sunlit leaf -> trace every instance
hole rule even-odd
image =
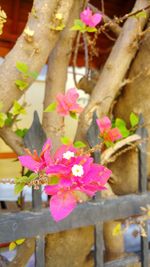
[[[44,111],[45,112],[51,112],[55,110],[57,106],[57,103],[54,102],[50,104]]]
[[[60,180],[61,179],[57,176],[51,176],[50,179],[49,183],[47,184],[52,185],[58,184],[58,183]]]
[[[64,136],[60,138],[62,139],[61,140],[62,144],[66,145],[70,145],[72,142],[70,138],[65,136]]]
[[[119,118],[118,117],[115,121],[115,126],[119,129],[121,133],[124,138],[129,136],[130,135],[130,131],[128,130],[126,126],[126,122],[123,120]]]
[[[23,63],[25,62],[19,62],[19,61],[16,63],[16,67],[18,71],[24,74],[27,74],[29,69],[27,64]]]
[[[86,147],[86,144],[81,141],[77,141],[74,143],[74,147],[78,148],[82,148]]]
[[[73,112],[69,112],[70,117],[74,119],[77,119],[77,114]]]
[[[19,239],[14,242],[18,245],[19,245],[23,244],[25,241],[25,239]]]
[[[139,12],[135,15],[134,16],[134,17],[139,18],[145,18],[146,20],[147,16],[147,12],[144,10]]]
[[[15,194],[20,194],[22,191],[25,185],[25,183],[18,183],[16,184],[15,185]]]
[[[27,88],[29,84],[25,81],[21,80],[16,80],[15,83],[18,88],[22,91],[26,89]]]
[[[86,27],[86,31],[89,32],[96,32],[98,30],[94,27]]]
[[[15,242],[11,242],[9,245],[9,251],[13,251],[16,247],[16,243]]]
[[[132,112],[130,115],[130,123],[132,127],[136,127],[134,126],[138,125],[139,121],[139,117],[134,113]]]
[[[35,71],[31,72],[30,73],[29,71],[28,76],[33,78],[36,79],[37,79],[37,78],[39,74]]]
[[[118,223],[113,230],[112,235],[115,236],[120,235],[122,232],[121,223]]]
[[[1,128],[5,125],[5,121],[7,117],[5,113],[0,112],[0,128]]]
[[[84,32],[86,31],[86,26],[80,19],[76,19],[74,22],[74,24],[71,28],[71,30],[75,31],[79,31]]]
[[[20,103],[15,100],[12,108],[12,114],[15,115],[23,114],[24,116],[26,113],[26,112],[25,108],[21,105],[20,104]]]

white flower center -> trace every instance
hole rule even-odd
[[[82,165],[79,165],[75,164],[72,168],[72,173],[74,176],[78,176],[81,177],[84,173],[84,171]]]
[[[63,158],[68,160],[73,157],[75,156],[74,152],[68,151],[63,154]]]

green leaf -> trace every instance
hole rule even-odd
[[[55,102],[51,103],[44,111],[45,112],[51,112],[55,110],[57,106],[57,103]]]
[[[107,148],[114,146],[114,143],[110,141],[104,141],[104,145],[105,144]]]
[[[74,147],[78,148],[82,148],[86,147],[86,144],[81,141],[77,141],[74,143]]]
[[[30,181],[35,180],[37,177],[38,179],[38,174],[36,173],[31,173],[29,177],[28,178]]]
[[[16,67],[18,71],[24,74],[27,74],[28,72],[28,65],[22,62],[17,61],[19,62],[16,63]]]
[[[39,74],[35,71],[31,72],[28,72],[28,76],[33,78],[36,79],[37,79],[37,78]]]
[[[17,194],[21,193],[25,185],[25,183],[18,183],[16,184],[15,185],[15,194]]]
[[[17,129],[15,132],[17,135],[18,136],[22,138],[25,136],[28,130],[29,129],[25,128],[23,129]]]
[[[77,119],[77,114],[73,112],[69,112],[69,114],[73,119]]]
[[[18,88],[22,91],[26,89],[27,88],[29,84],[25,81],[21,80],[16,80],[15,83]]]
[[[60,138],[62,139],[61,140],[62,144],[66,145],[70,145],[72,143],[70,139],[71,138],[69,138],[65,136],[64,136]]]
[[[130,135],[130,131],[126,128],[126,122],[123,120],[119,118],[118,117],[115,121],[115,126],[119,129],[121,133],[124,138],[128,137]]]
[[[50,29],[53,30],[57,31],[61,31],[65,28],[65,24],[61,23],[63,24],[61,24],[57,26],[50,25]]]
[[[139,117],[134,113],[132,112],[130,115],[130,123],[132,127],[136,127],[134,126],[138,125],[139,121]]]
[[[9,251],[13,251],[16,247],[16,243],[15,242],[11,242],[9,245]]]
[[[5,125],[8,126],[12,126],[13,122],[13,114],[9,112],[8,111],[7,116],[5,121]]]
[[[86,27],[86,31],[89,32],[96,32],[98,30],[94,27]]]
[[[23,244],[25,241],[25,239],[19,239],[14,242],[18,245],[19,245]]]
[[[25,108],[21,105],[20,104],[20,103],[15,100],[12,108],[12,114],[15,115],[23,114],[24,116],[26,113],[26,112]]]
[[[32,173],[28,176],[24,176],[18,177],[15,178],[15,183],[18,184],[24,184],[24,185],[29,183],[37,178],[38,178],[38,174],[34,173]]]
[[[7,117],[5,113],[0,112],[0,128],[1,128],[5,125],[5,121]]]
[[[118,223],[113,230],[112,235],[115,236],[119,235],[123,232],[122,231],[121,223]]]
[[[76,19],[74,22],[74,24],[71,28],[71,30],[75,31],[79,31],[84,32],[86,31],[86,26],[80,19]]]
[[[50,176],[50,181],[49,185],[53,185],[58,184],[58,183],[60,180],[61,179],[57,176],[52,176],[51,178]]]
[[[137,19],[140,18],[145,18],[146,20],[147,16],[147,12],[144,10],[140,12],[139,12],[135,15],[133,16],[136,17]]]

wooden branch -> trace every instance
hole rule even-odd
[[[127,145],[130,145],[135,142],[141,140],[141,137],[139,135],[135,134],[133,135],[128,137],[116,143],[114,146],[107,149],[102,153],[101,158],[101,162],[102,166],[104,163],[104,165],[108,163],[109,159],[120,149]]]
[[[109,28],[115,35],[116,36],[118,37],[121,32],[122,28],[114,21],[105,14],[101,14],[103,15],[103,19],[104,23],[106,23],[110,25],[108,26]],[[88,5],[94,12],[101,13],[101,11],[97,8],[91,4],[88,4]]]
[[[91,121],[92,115],[94,110],[98,110],[98,116],[100,117],[103,115],[108,113],[111,106],[120,89],[120,85],[125,76],[136,53],[138,49],[138,41],[139,41],[138,37],[141,31],[145,25],[147,21],[149,16],[149,12],[147,10],[147,19],[143,18],[137,19],[133,17],[128,18],[124,25],[121,33],[115,44],[109,57],[105,64],[98,81],[97,84],[92,93],[90,101],[84,112],[81,114],[79,126],[77,134],[77,139],[84,139],[85,134],[89,125]],[[134,11],[144,8],[148,4],[148,0],[137,0],[133,10]]]
[[[44,102],[44,109],[51,103],[55,101],[57,93],[64,93],[66,84],[68,68],[70,58],[72,49],[72,45],[77,32],[70,31],[70,27],[72,26],[74,21],[79,15],[81,11],[83,1],[76,0],[74,4],[70,13],[71,14],[66,28],[61,34],[56,46],[53,50],[49,58],[48,69],[46,83],[45,95]],[[51,113],[43,113],[43,125],[48,137],[49,135],[53,142],[53,149],[55,150],[60,144],[60,138],[63,134],[64,130],[64,119],[55,111]]]
[[[10,146],[13,151],[14,151],[19,155],[23,154],[24,152],[23,147],[24,149],[24,145],[21,137],[17,136],[15,132],[14,133],[10,127],[2,127],[4,128],[0,128],[0,136],[8,146]]]
[[[16,45],[14,47],[6,57],[3,64],[0,67],[0,99],[4,104],[3,111],[5,112],[9,110],[11,106],[14,99],[19,99],[23,92],[18,89],[15,84],[15,80],[21,79],[21,75],[19,73],[16,68],[16,62],[19,61],[26,63],[29,67],[29,71],[35,71],[39,72],[46,61],[50,53],[54,47],[59,36],[60,32],[55,30],[50,30],[50,23],[56,19],[55,16],[56,13],[60,13],[63,18],[63,23],[66,25],[68,18],[73,2],[73,0],[64,1],[58,0],[44,0],[42,1],[38,0],[34,0],[33,8],[34,12],[29,13],[29,18],[26,27],[28,26],[34,33],[33,38],[33,42],[29,42],[25,39],[25,35],[23,32],[17,41]],[[29,86],[33,81],[33,79],[29,79]],[[35,13],[36,11],[36,17]]]

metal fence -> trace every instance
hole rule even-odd
[[[98,198],[78,206],[74,212],[71,215],[61,222],[55,223],[51,217],[48,209],[41,209],[41,192],[33,189],[33,198],[32,203],[33,207],[33,211],[23,211],[16,213],[5,213],[0,215],[0,243],[4,243],[23,238],[28,238],[35,237],[36,242],[35,251],[35,267],[45,267],[45,235],[49,233],[54,233],[75,228],[93,225],[95,229],[94,233],[95,241],[94,256],[95,267],[121,267],[141,261],[141,267],[148,267],[149,259],[148,237],[141,237],[141,256],[135,255],[130,256],[104,263],[103,250],[104,250],[103,231],[103,223],[110,220],[122,219],[136,215],[141,215],[141,206],[146,206],[150,201],[150,194],[147,190],[146,163],[146,142],[142,142],[138,147],[139,163],[139,193],[122,196],[114,199],[98,199]],[[147,133],[144,128],[140,127],[138,133],[143,139],[147,137]],[[90,130],[88,136],[90,142],[95,139],[93,130],[94,125]],[[99,153],[94,153],[95,161],[99,161]],[[146,231],[148,222],[146,222],[145,227]]]

